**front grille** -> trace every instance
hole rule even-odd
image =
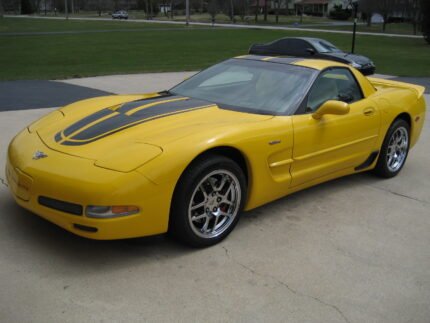
[[[83,208],[81,205],[63,201],[58,200],[43,196],[39,196],[38,199],[39,204],[44,206],[50,208],[67,213],[75,215],[80,215],[80,217],[83,213]]]

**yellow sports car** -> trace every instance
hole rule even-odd
[[[167,91],[142,95],[119,95],[89,99],[68,105],[35,122],[16,136],[9,146],[6,171],[10,189],[19,205],[78,235],[95,239],[115,239],[146,236],[168,232],[192,246],[206,246],[214,244],[226,237],[236,225],[242,210],[249,210],[294,192],[344,175],[371,170],[384,178],[397,175],[405,163],[409,150],[417,141],[423,126],[425,110],[424,88],[415,85],[366,77],[350,66],[331,61],[247,55],[230,59],[205,70]]]

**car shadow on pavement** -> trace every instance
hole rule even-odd
[[[195,249],[184,246],[172,240],[165,235],[143,238],[106,241],[91,240],[77,236],[47,221],[16,205],[10,195],[5,201],[2,214],[3,219],[0,228],[3,233],[3,239],[13,243],[15,249],[25,250],[26,257],[38,257],[42,259],[48,258],[50,262],[58,261],[80,271],[113,270],[136,264],[142,265],[156,260],[187,256],[191,253],[204,252],[209,249]],[[332,195],[349,188],[370,185],[379,179],[367,174],[356,174],[325,183],[296,193],[245,213],[232,235],[243,230],[250,226],[257,225],[263,221],[278,221],[285,217],[293,221],[300,221],[301,214],[293,212],[299,206],[314,201],[323,199],[328,195]],[[31,263],[34,259],[21,258],[19,262],[27,262]],[[328,214],[320,214],[324,216]]]
[[[73,234],[18,206],[10,196],[3,207],[1,230],[3,234],[3,239],[13,244],[15,250],[24,250],[30,259],[19,258],[19,262],[26,262],[30,264],[35,261],[33,257],[39,257],[43,259],[49,258],[51,263],[56,262],[64,264],[72,268],[74,267],[80,271],[93,270],[102,268],[109,270],[131,265],[136,262],[142,264],[153,259],[170,258],[193,252],[193,250],[174,242],[165,235],[142,238],[105,241],[88,239]]]
[[[303,218],[309,215],[302,212],[305,207],[309,209],[314,207],[316,211],[313,215],[322,216],[331,216],[330,212],[324,212],[319,206],[326,204],[329,199],[338,200],[339,193],[349,190],[359,189],[362,187],[363,190],[382,180],[370,173],[358,173],[336,179],[299,191],[247,212],[245,213],[238,226],[235,230],[247,230],[247,227],[260,223],[267,220],[274,222],[285,218],[293,224],[299,222]]]

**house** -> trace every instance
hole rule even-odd
[[[347,8],[349,4],[349,0],[293,0],[294,4],[293,4],[296,14],[300,14],[303,13],[307,15],[320,16],[328,16],[330,11],[332,11],[336,5],[340,5],[344,8]]]
[[[303,13],[307,15],[320,16],[328,16],[330,11],[333,10],[335,5],[340,5],[344,8],[348,7],[349,2],[348,0],[267,0],[267,9],[272,10],[276,9],[279,1],[279,9],[288,9],[289,12],[294,14],[299,15]],[[257,2],[261,12],[262,12],[266,2],[266,0],[255,0],[251,3],[251,7],[255,8]]]

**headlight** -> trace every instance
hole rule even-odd
[[[353,62],[349,65],[351,66],[358,69],[362,67],[362,65],[355,62]]]
[[[135,214],[139,212],[139,208],[135,206],[95,206],[91,205],[86,207],[86,216],[93,218],[100,218],[102,219],[119,217],[131,215]]]

